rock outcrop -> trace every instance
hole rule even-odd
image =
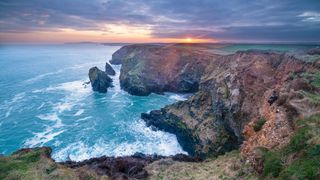
[[[31,148],[21,149],[9,156],[0,157],[0,179],[68,179],[72,180],[87,179],[129,179],[145,179],[148,177],[148,173],[145,169],[146,166],[155,161],[162,159],[167,159],[173,162],[199,162],[202,160],[181,154],[168,157],[153,155],[146,155],[138,153],[132,156],[116,157],[108,157],[104,156],[97,158],[93,158],[79,162],[70,161],[59,163],[54,162],[51,158],[51,148],[47,147],[42,147],[40,148]]]
[[[110,62],[114,64],[122,63],[120,78],[120,84],[122,88],[131,94],[136,95],[148,95],[151,93],[162,93],[166,91],[173,92],[182,92],[180,93],[194,92],[198,91],[200,79],[207,65],[211,59],[217,56],[212,54],[199,51],[178,46],[148,45],[138,44],[140,45],[132,45],[124,46],[113,54],[113,58]]]
[[[290,122],[294,119],[300,116],[307,116],[318,112],[320,105],[310,105],[312,100],[298,93],[304,91],[311,93],[319,92],[319,88],[313,86],[311,87],[302,84],[296,85],[298,79],[292,80],[291,76],[295,74],[314,74],[319,70],[311,63],[307,63],[288,55],[274,52],[258,51],[246,51],[230,55],[213,58],[207,66],[206,70],[201,80],[198,92],[186,101],[176,103],[165,107],[160,110],[156,110],[140,115],[149,125],[154,126],[162,130],[176,134],[179,142],[182,146],[190,155],[203,156],[219,155],[238,147],[242,144],[241,148],[243,153],[251,152],[256,147],[261,146],[274,149],[280,148],[289,142],[294,130]],[[253,128],[254,123],[262,118],[268,120],[260,132],[254,132]],[[298,102],[307,103],[303,105],[298,105]],[[268,127],[267,131],[263,130]],[[294,90],[293,86],[297,86]]]
[[[93,90],[96,91],[103,93],[106,93],[108,88],[113,86],[112,83],[112,79],[108,76],[106,72],[102,71],[96,67],[91,67],[89,71],[89,77],[91,84]]]
[[[113,76],[117,73],[115,71],[109,63],[106,63],[105,67],[105,71],[107,75],[109,75]]]

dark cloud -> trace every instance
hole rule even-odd
[[[238,0],[174,0],[132,0],[130,1],[124,0],[29,0],[2,0],[0,3],[0,32],[56,31],[60,28],[70,28],[78,30],[96,30],[109,32],[102,24],[114,24],[118,23],[143,27],[146,26],[151,27],[153,37],[176,38],[190,36],[235,41],[316,41],[320,41],[320,0],[262,0],[258,1]]]

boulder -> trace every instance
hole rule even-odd
[[[109,75],[113,76],[117,73],[115,71],[109,63],[106,63],[105,67],[105,71],[107,75]]]
[[[102,71],[96,67],[91,67],[89,71],[89,77],[91,84],[93,90],[96,91],[103,93],[106,93],[108,88],[113,86],[112,83],[112,79],[108,76],[106,72]]]

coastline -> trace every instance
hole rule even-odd
[[[162,156],[137,154],[125,157],[106,157],[94,158],[80,162],[67,161],[59,164],[52,171],[66,168],[75,176],[91,175],[96,178],[103,176],[114,178],[127,178],[146,179],[152,172],[157,175],[162,174],[158,171],[158,167],[171,168],[187,162],[194,163],[204,163],[208,161],[220,163],[211,158],[216,157],[221,158],[231,155],[239,165],[245,166],[245,173],[239,176],[264,176],[264,161],[261,153],[278,151],[290,145],[293,138],[299,129],[295,124],[297,119],[313,117],[317,118],[319,114],[319,104],[317,96],[320,90],[317,80],[319,69],[319,59],[314,61],[302,60],[288,54],[269,51],[242,51],[229,55],[223,55],[211,54],[209,51],[197,48],[194,50],[183,47],[156,47],[145,45],[128,45],[114,53],[111,63],[123,65],[120,76],[120,86],[133,95],[145,96],[154,93],[172,92],[177,93],[195,93],[187,99],[141,115],[147,125],[177,135],[180,144],[192,156],[178,155],[166,157]],[[29,153],[37,153],[37,160],[44,158],[54,164],[50,156],[51,148],[41,148],[39,149],[24,149],[14,153],[11,157],[23,157]],[[261,118],[265,121],[258,131],[254,130],[254,126]],[[275,90],[277,98],[271,105],[268,100]],[[242,168],[234,167],[229,167],[238,173]],[[232,151],[240,148],[236,156]],[[157,77],[161,81],[154,81]],[[201,157],[206,161],[200,161]],[[298,104],[304,103],[303,107]],[[259,151],[263,146],[264,150]],[[36,151],[41,151],[40,155]]]

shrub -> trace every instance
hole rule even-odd
[[[258,121],[256,121],[253,127],[255,132],[257,132],[261,130],[266,121],[265,118],[262,118],[258,119]]]
[[[297,152],[305,148],[307,144],[307,140],[310,139],[310,134],[308,132],[309,128],[307,127],[302,127],[304,128],[300,128],[298,131],[292,138],[289,145],[288,145],[286,149],[287,153],[290,153]]]
[[[269,175],[270,174],[272,174],[273,177],[278,177],[283,167],[279,156],[275,153],[268,151],[269,152],[265,152],[263,158],[264,158],[264,162],[263,175],[265,177]]]

